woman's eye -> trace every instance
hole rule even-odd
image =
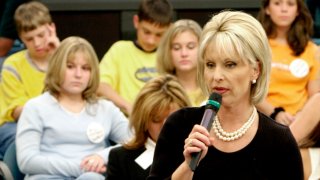
[[[88,66],[85,66],[81,69],[89,71],[92,69]]]
[[[194,43],[189,43],[187,46],[188,49],[194,49],[196,46],[196,44]]]
[[[210,69],[214,67],[214,63],[208,63],[210,62],[206,63],[206,67]]]
[[[73,67],[73,65],[71,64],[67,64],[67,68],[69,68],[69,69]]]
[[[173,50],[177,51],[181,49],[182,48],[178,45],[173,45],[172,48]]]
[[[236,63],[228,63],[227,62],[226,67],[231,68],[232,68],[236,66]]]

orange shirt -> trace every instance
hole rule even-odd
[[[308,93],[307,88],[308,82],[317,79],[319,74],[319,63],[315,57],[317,49],[316,45],[310,41],[307,46],[305,50],[301,55],[297,57],[292,55],[292,51],[288,45],[279,44],[275,41],[270,39],[269,41],[272,52],[272,66],[270,80],[269,91],[267,96],[267,100],[275,107],[281,106],[288,112],[292,114],[296,114],[304,105],[308,97]]]

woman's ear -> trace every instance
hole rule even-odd
[[[270,15],[270,12],[268,7],[266,8],[265,9],[265,13],[268,15]]]
[[[253,71],[253,79],[251,80],[256,79],[254,80],[258,79],[259,76],[261,71],[260,62],[258,59],[256,62],[255,68],[254,66]]]

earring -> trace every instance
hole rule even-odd
[[[254,79],[253,81],[252,79],[252,84],[255,84],[256,83],[256,79]]]

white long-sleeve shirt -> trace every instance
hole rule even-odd
[[[128,121],[121,111],[112,103],[106,100],[100,100],[95,104],[87,104],[84,110],[77,114],[71,113],[62,108],[53,96],[47,92],[39,96],[30,100],[26,104],[18,122],[16,141],[17,151],[17,159],[19,167],[23,173],[27,174],[27,178],[37,174],[60,175],[66,177],[77,177],[83,173],[80,167],[80,164],[83,158],[92,154],[97,153],[103,157],[106,163],[109,152],[111,147],[107,144],[109,139],[117,143],[122,143],[131,138],[132,134],[128,125]]]

